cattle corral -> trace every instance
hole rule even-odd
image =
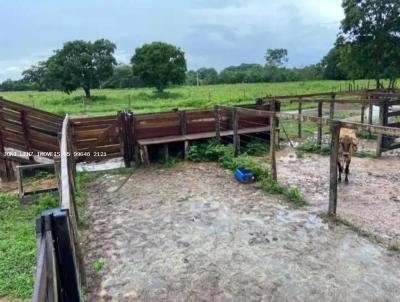
[[[0,99],[0,119],[1,149],[3,155],[6,148],[29,152],[60,151],[57,157],[53,158],[61,197],[60,208],[43,214],[38,223],[38,266],[33,301],[52,301],[56,298],[78,300],[85,282],[84,258],[88,257],[86,267],[90,273],[90,263],[105,250],[98,240],[110,240],[113,233],[117,235],[115,245],[125,248],[125,239],[151,244],[150,252],[154,253],[163,248],[152,241],[161,239],[148,234],[159,229],[169,244],[180,244],[176,233],[165,233],[165,227],[174,227],[173,217],[179,217],[179,206],[173,209],[181,190],[187,191],[174,180],[166,189],[171,191],[170,200],[159,201],[159,205],[169,204],[165,214],[157,211],[146,196],[155,183],[161,184],[162,180],[155,181],[158,173],[148,178],[144,169],[134,173],[134,177],[116,188],[137,197],[134,201],[128,200],[110,187],[106,192],[98,190],[90,195],[88,205],[93,236],[89,233],[84,252],[79,249],[78,213],[74,199],[76,163],[122,157],[128,168],[133,161],[147,165],[154,160],[149,150],[150,146],[161,147],[167,160],[171,144],[179,144],[185,157],[192,141],[212,138],[225,143],[233,143],[235,157],[240,153],[243,137],[261,135],[272,142],[269,157],[265,159],[271,168],[272,179],[299,187],[311,201],[312,219],[306,211],[291,209],[279,202],[272,214],[264,211],[263,203],[274,198],[247,191],[261,201],[260,208],[250,220],[264,219],[259,228],[269,228],[268,216],[274,221],[282,216],[301,215],[300,220],[288,218],[288,225],[274,224],[284,238],[298,240],[296,231],[301,223],[300,233],[309,231],[307,219],[323,229],[328,226],[315,215],[323,211],[335,216],[338,206],[339,216],[360,228],[385,239],[385,244],[398,244],[399,193],[395,184],[399,179],[396,156],[391,159],[354,159],[354,171],[348,187],[337,184],[337,169],[340,128],[348,128],[376,135],[375,153],[380,157],[384,151],[397,149],[400,132],[397,107],[400,103],[400,93],[396,91],[365,90],[359,91],[261,98],[255,104],[236,106],[219,106],[205,110],[176,110],[164,113],[137,115],[124,109],[115,116],[88,118],[65,118]],[[246,204],[244,196],[238,198],[239,213],[233,213],[226,202],[237,198],[225,192],[225,199],[220,200],[214,210],[212,196],[220,194],[210,183],[219,183],[213,176],[206,181],[194,182],[193,194],[183,197],[182,206],[186,208],[181,217],[184,226],[179,236],[192,236],[186,232],[189,216],[194,215],[194,239],[198,235],[200,244],[212,240],[214,252],[221,252],[216,246],[220,237],[210,238],[216,232],[230,237],[237,226],[244,233],[243,238],[234,238],[221,248],[226,249],[231,244],[239,248],[238,255],[244,252],[276,260],[275,256],[262,255],[241,245],[250,245],[251,237],[256,234],[255,242],[272,240],[260,230],[253,231],[251,226],[240,228],[254,205]],[[285,137],[285,130],[281,122],[285,119],[298,121],[298,137],[302,137],[302,121],[317,124],[316,143],[322,146],[325,130],[329,127],[330,159],[317,156],[298,158],[293,154],[284,157],[278,147],[279,137]],[[171,287],[170,281],[161,270],[156,283],[147,288],[145,282],[149,276],[146,267],[141,267],[143,280],[134,288],[127,283],[127,289],[120,290],[119,284],[111,280],[104,293],[93,292],[94,297],[117,299],[137,297],[161,299],[173,300],[174,294],[181,294],[178,300],[199,297],[197,285],[192,292]],[[118,226],[127,219],[121,211],[120,206],[136,215],[149,206],[149,220],[143,225],[150,228],[137,238],[125,237],[125,233],[138,227],[130,224],[119,232],[101,228],[115,218]],[[180,282],[183,289],[190,280],[196,283],[195,275],[204,273],[207,282],[219,275],[229,279],[227,268],[214,263],[218,258],[210,259],[210,267],[194,266],[194,271],[186,271],[187,279]],[[360,122],[334,119],[336,104],[361,104]],[[0,160],[1,179],[13,179],[15,162],[23,163],[27,160],[35,165],[39,157],[30,155],[28,159],[4,156]],[[204,289],[211,299],[230,299],[238,293],[215,280]],[[381,247],[374,247],[372,264],[379,261],[392,276],[387,282],[398,282],[398,275],[389,267],[390,258]],[[203,189],[197,190],[197,186],[210,186],[210,200],[200,205],[186,203],[205,193]],[[278,300],[292,297],[276,289],[276,284],[262,290],[276,292],[262,296]],[[280,112],[280,105],[286,102],[296,102],[300,105],[297,113]],[[302,103],[317,103],[316,116],[302,114]],[[256,282],[244,290],[242,300],[257,298]],[[106,253],[107,262],[125,266],[117,256],[119,252],[114,249]],[[347,295],[337,292],[318,291],[314,299],[328,297],[333,293],[339,298]],[[232,188],[239,195],[246,191],[228,181],[220,186]],[[199,249],[190,250],[191,243],[186,241],[183,254],[204,253]],[[281,270],[277,275],[277,281],[284,290],[293,280],[284,278],[288,283],[282,283]],[[312,263],[291,263],[303,267],[308,275],[318,272],[306,267]],[[374,106],[379,106],[379,119],[374,122],[372,113]],[[233,272],[239,273],[241,263],[231,263]],[[348,249],[348,241],[332,239],[340,247],[344,244]],[[329,286],[328,279],[322,285],[315,279],[311,286]],[[374,194],[382,196],[376,200],[360,198]],[[328,117],[323,115],[324,103],[329,105]],[[206,220],[196,226],[197,213]],[[204,166],[216,175],[222,174],[211,166]],[[374,274],[372,267],[367,266],[365,274]],[[310,290],[292,292],[307,296]],[[370,244],[362,240],[362,244],[353,248],[358,249]],[[323,242],[335,235],[326,232]],[[309,184],[305,176],[318,178]],[[365,281],[369,284],[376,281],[366,277]],[[282,251],[294,256],[285,246]],[[147,263],[156,260],[143,256]],[[119,218],[110,214],[115,212],[122,214]],[[135,270],[136,260],[128,268]],[[143,175],[144,183],[135,180]],[[165,224],[154,217],[167,219]],[[360,165],[371,165],[363,171]],[[183,266],[191,262],[185,257]],[[340,287],[349,293],[343,282]],[[184,183],[184,179],[177,177],[176,181]],[[168,260],[156,258],[163,264]],[[194,172],[197,178],[205,176]],[[92,289],[101,286],[89,284]],[[171,254],[175,255],[176,250],[172,247]],[[126,202],[133,202],[130,209]],[[199,206],[208,208],[197,211]],[[344,253],[343,261],[350,254]],[[368,120],[364,114],[368,108]],[[187,173],[177,170],[178,175]],[[290,230],[296,232],[291,238]],[[321,238],[318,230],[317,242]],[[372,247],[365,250],[368,255]],[[357,201],[351,201],[357,194]],[[58,148],[58,138],[62,144]],[[374,182],[369,187],[368,180]],[[312,237],[307,237],[311,245]],[[314,193],[313,187],[319,187]],[[345,277],[345,268],[341,273]],[[393,291],[395,297],[400,294]],[[95,227],[100,222],[100,229]],[[156,269],[166,270],[161,266]]]
[[[87,207],[89,215],[89,226],[83,237],[88,275],[88,301],[357,301],[395,301],[400,295],[399,255],[389,251],[341,225],[330,228],[318,215],[319,211],[313,207],[298,209],[285,202],[281,196],[266,194],[254,185],[239,186],[229,171],[221,169],[214,163],[195,164],[182,163],[170,168],[152,167],[135,171],[132,176],[106,175],[92,183],[89,188]],[[105,268],[99,272],[93,270],[93,264],[99,259],[105,262]],[[154,190],[153,182],[158,184]]]

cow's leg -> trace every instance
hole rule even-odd
[[[338,171],[339,169],[338,177],[338,181],[341,182],[341,175],[343,171],[343,169],[340,163],[340,161],[338,161]]]
[[[346,162],[345,173],[345,182],[348,183],[348,181],[349,167],[351,160],[352,159],[348,159]]]

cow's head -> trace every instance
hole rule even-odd
[[[347,135],[341,138],[340,139],[340,148],[341,146],[343,156],[345,159],[350,157],[351,155],[357,151],[357,140]]]

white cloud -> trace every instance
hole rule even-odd
[[[229,65],[245,62],[262,62],[266,48],[283,47],[289,49],[290,65],[303,65],[317,62],[327,52],[334,42],[343,14],[340,0],[193,0],[189,1],[173,0],[115,0],[111,6],[110,0],[33,1],[25,4],[26,9],[22,11],[15,1],[0,1],[0,11],[9,12],[3,16],[3,24],[16,24],[6,31],[0,32],[0,44],[8,46],[0,49],[0,81],[9,78],[18,79],[22,71],[31,65],[46,58],[65,41],[76,39],[94,40],[100,38],[107,38],[117,44],[116,58],[118,62],[128,63],[135,49],[144,43],[158,40],[168,42],[181,47],[185,52],[189,67],[194,68],[205,66],[223,68]]]
[[[317,25],[337,26],[342,18],[343,14],[340,4],[342,0],[271,0],[267,1],[263,0],[242,0],[232,4],[217,8],[208,8],[192,10],[191,13],[195,21],[199,24],[217,25],[229,27],[235,30],[236,34],[241,36],[251,34],[255,31],[274,31],[278,34],[284,34],[285,30],[294,29],[293,24],[310,25]]]
[[[36,64],[40,61],[44,60],[50,56],[52,52],[50,49],[41,53],[34,53],[24,57],[10,60],[0,60],[0,82],[9,79],[13,79],[13,80],[21,78],[21,73],[32,65]]]

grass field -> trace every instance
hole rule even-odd
[[[37,217],[45,210],[57,207],[58,202],[55,197],[48,195],[42,196],[38,202],[20,206],[17,194],[9,194],[1,192],[0,197],[0,300],[4,297],[8,299],[29,299],[32,294],[34,276],[36,269],[36,245],[35,222]]]
[[[339,91],[347,89],[349,82],[341,81],[308,81],[306,82],[271,83],[194,86],[183,86],[171,88],[160,94],[149,88],[127,89],[96,89],[92,91],[93,98],[85,101],[83,90],[79,90],[69,95],[59,91],[43,92],[32,91],[18,92],[0,92],[0,95],[7,99],[19,102],[58,114],[85,115],[94,116],[114,114],[119,110],[130,108],[136,113],[168,111],[174,108],[182,109],[211,107],[216,104],[226,104],[253,103],[257,97],[267,96],[292,95],[321,92]],[[367,87],[368,81],[362,80],[354,82],[357,88]],[[285,109],[295,109],[298,105],[285,105]]]

